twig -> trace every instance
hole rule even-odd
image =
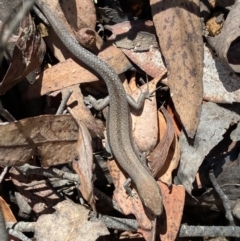
[[[234,226],[192,226],[182,225],[179,232],[179,237],[240,237],[240,227]]]
[[[77,174],[70,173],[68,172],[64,172],[56,168],[42,169],[44,168],[34,166],[27,164],[25,164],[21,166],[17,166],[16,169],[17,169],[26,175],[35,174],[35,175],[44,176],[48,178],[52,178],[56,177],[60,178],[67,179],[74,182],[80,183],[80,181]]]
[[[226,212],[225,216],[229,222],[229,224],[233,226],[235,225],[233,216],[232,215],[231,209],[228,197],[226,196],[222,190],[217,182],[217,180],[213,172],[213,169],[211,169],[209,173],[209,177],[211,181],[213,186],[221,199]]]
[[[56,113],[56,115],[61,115],[63,112],[68,100],[69,100],[70,97],[73,92],[74,91],[70,89],[62,98],[61,104],[60,105]]]
[[[48,178],[60,177],[77,183],[80,184],[80,181],[78,176],[79,175],[61,171],[55,168],[44,169],[40,167],[33,166],[28,164],[23,164],[25,165],[15,167],[16,169],[20,171],[26,175],[34,174],[37,175],[44,176]],[[96,188],[94,188],[94,193],[98,198],[102,200],[110,206],[121,213],[122,213],[122,211],[116,202],[109,197],[105,194]]]
[[[118,211],[118,212],[122,213],[122,210],[121,209],[116,202],[117,201],[115,201],[109,197],[104,193],[99,190],[95,187],[94,188],[94,193],[98,198],[106,203],[111,207]]]
[[[0,183],[2,183],[2,181],[8,170],[8,166],[6,166],[3,170],[0,176]]]
[[[17,223],[11,222],[6,222],[6,227],[9,229],[13,229],[20,232],[34,232],[35,230],[35,224],[37,223],[33,222],[27,222],[21,221],[19,222],[15,222]]]
[[[17,120],[5,109],[3,107],[1,100],[0,101],[0,115],[5,118],[8,122],[13,122]]]
[[[22,241],[32,241],[32,239],[30,239],[22,233],[13,229],[9,229],[8,231],[10,232],[8,233],[15,237],[21,240]]]
[[[120,230],[129,231],[137,231],[138,227],[138,222],[137,224],[136,220],[132,219],[118,218],[104,215],[100,215],[97,217],[95,217],[95,213],[92,212],[90,215],[90,221],[95,221],[102,220],[108,228]]]

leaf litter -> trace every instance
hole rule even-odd
[[[107,108],[101,112],[91,108],[87,96],[92,95],[99,99],[104,98],[107,94],[105,86],[97,74],[74,58],[58,38],[55,32],[48,24],[43,28],[46,33],[45,37],[39,33],[41,17],[37,12],[26,15],[19,28],[9,41],[14,47],[9,56],[5,54],[2,69],[0,88],[1,97],[0,112],[1,119],[0,128],[1,139],[0,144],[0,179],[4,190],[9,190],[9,184],[15,187],[13,194],[19,209],[18,215],[12,204],[12,199],[6,191],[0,191],[5,200],[1,204],[6,221],[17,222],[20,216],[28,222],[16,224],[13,240],[28,240],[24,233],[30,231],[37,240],[95,240],[102,236],[108,240],[111,234],[116,240],[128,237],[137,237],[141,240],[175,240],[182,234],[182,224],[195,225],[195,232],[201,229],[201,225],[206,225],[202,219],[203,214],[217,208],[219,214],[229,211],[223,208],[230,198],[236,204],[237,194],[233,195],[228,185],[238,185],[234,175],[230,176],[232,165],[225,165],[223,170],[217,165],[221,178],[217,178],[228,199],[220,198],[220,203],[216,196],[203,208],[202,203],[207,203],[208,195],[203,190],[217,191],[207,178],[211,167],[203,168],[209,161],[208,157],[213,155],[216,159],[233,151],[239,153],[239,61],[238,1],[225,3],[221,1],[205,5],[205,16],[200,10],[204,3],[196,1],[188,2],[180,0],[173,3],[162,0],[131,2],[105,1],[104,6],[89,0],[79,2],[74,1],[69,5],[63,2],[53,1],[46,1],[48,5],[65,24],[70,35],[74,36],[79,43],[103,59],[120,77],[127,93],[136,100],[140,93],[147,90],[152,93],[140,110],[131,109],[132,145],[143,164],[155,178],[161,190],[163,200],[164,212],[158,217],[153,216],[143,205],[133,184],[129,184],[133,195],[129,196],[123,186],[128,177],[125,171],[119,168],[117,160],[109,154],[103,138],[106,133]],[[237,205],[231,207],[236,218],[240,217]],[[63,111],[55,115],[61,101],[63,106]],[[217,227],[218,223],[211,217],[210,224]],[[67,93],[71,90],[71,95],[66,99]],[[0,13],[0,22],[5,22]],[[99,155],[103,159],[100,166]],[[8,25],[3,27],[5,34]],[[92,214],[94,219],[89,220]],[[184,235],[191,236],[190,232]]]

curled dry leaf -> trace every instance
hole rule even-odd
[[[171,118],[166,109],[163,106],[160,108],[163,114],[166,121],[167,128],[162,139],[155,148],[149,156],[148,158],[151,171],[153,176],[156,176],[159,171],[160,171],[164,164],[168,155],[169,149],[173,141],[174,135],[174,127],[172,118]]]
[[[155,30],[152,21],[146,21],[138,20],[136,21],[127,21],[116,24],[112,26],[107,26],[106,28],[112,31],[113,35],[112,39],[113,38],[117,40],[118,42],[123,39],[123,36],[125,36],[125,39],[129,41],[120,44],[119,46],[125,54],[130,59],[145,72],[149,75],[155,78],[161,75],[166,69],[160,52],[158,48],[154,48],[157,46],[154,41],[145,42],[141,41],[138,41],[136,45],[142,44],[142,42],[146,45],[147,49],[145,51],[135,52],[131,48],[126,46],[132,45],[134,39],[130,38],[129,33],[129,29],[133,33],[135,33],[135,39],[140,30],[155,35]],[[133,49],[135,46],[133,44]]]
[[[122,170],[120,170],[118,165],[116,164],[115,160],[109,160],[108,162],[108,166],[110,174],[112,177],[115,188],[114,194],[114,198],[117,202],[119,206],[122,210],[125,215],[134,214],[137,220],[139,225],[141,228],[150,230],[152,227],[151,222],[147,216],[146,216],[143,205],[137,193],[135,188],[131,190],[134,194],[134,197],[129,196],[123,186],[126,182],[126,178]]]
[[[23,95],[24,100],[32,99],[63,88],[74,85],[82,83],[98,81],[98,77],[92,73],[93,72],[84,68],[82,63],[77,63],[71,59],[61,62],[46,70],[41,75],[37,77],[38,81],[34,85],[30,85]],[[129,69],[132,65],[123,53],[117,48],[113,46],[109,46],[103,50],[99,55],[99,57],[112,67],[115,71],[118,74],[122,73]],[[81,78],[78,77],[81,76]]]
[[[64,241],[68,240],[81,241],[95,241],[99,236],[108,235],[109,232],[105,225],[102,221],[94,222],[88,221],[89,210],[83,206],[76,204],[69,200],[65,200],[54,207],[56,212],[52,214],[41,215],[37,221],[35,227],[35,236],[38,241],[43,241],[47,240],[56,241]]]
[[[76,156],[76,143],[78,139],[78,129],[72,117],[68,115],[54,116],[47,115],[37,117],[24,119],[16,122],[6,123],[0,123],[0,136],[2,137],[0,141],[0,164],[8,166],[21,165],[29,161],[29,160],[35,153],[37,148],[42,158],[42,166],[48,166],[55,165],[72,161]]]
[[[158,184],[161,189],[162,193],[164,207],[165,211],[163,215],[160,216],[160,219],[158,223],[157,229],[157,233],[160,233],[160,239],[163,241],[172,241],[176,240],[179,231],[182,218],[184,205],[185,201],[185,190],[183,186],[178,186],[172,185],[170,189],[164,184],[159,181],[158,180]]]
[[[149,153],[156,146],[158,138],[158,133],[157,110],[157,106],[156,99],[155,94],[151,100],[147,99],[145,100],[144,105],[140,110],[136,110],[133,108],[131,108],[132,118],[132,123],[133,137],[136,144],[138,148],[141,152],[144,152]],[[155,91],[156,87],[156,86],[159,81],[161,77],[162,76],[159,76],[143,86],[132,94],[133,99],[137,100],[140,94],[145,91],[149,88],[149,92]],[[164,70],[163,75],[165,72]],[[148,128],[145,127],[148,126]]]
[[[96,211],[95,205],[95,201],[93,193],[92,173],[93,167],[93,156],[92,143],[92,139],[88,130],[84,124],[80,121],[77,118],[73,111],[69,109],[70,112],[73,117],[78,124],[79,130],[79,137],[77,143],[78,158],[77,161],[73,162],[73,168],[78,175],[80,180],[81,185],[80,183],[79,189],[81,192],[85,200],[87,201],[94,211]]]
[[[240,115],[235,112],[219,106],[216,104],[209,102],[203,104],[203,108],[197,132],[193,145],[188,142],[188,140],[183,131],[180,136],[179,143],[181,150],[181,158],[177,176],[188,192],[191,193],[192,188],[192,184],[194,180],[200,166],[205,157],[213,147],[217,145],[223,138],[223,134],[224,134],[231,124],[239,122],[240,118]]]
[[[195,134],[199,121],[201,110],[201,105],[203,93],[202,75],[203,63],[203,46],[201,22],[200,22],[198,0],[189,1],[179,0],[175,1],[159,0],[151,0],[150,2],[153,16],[153,19],[160,45],[162,53],[166,62],[169,73],[168,78],[168,84],[170,88],[172,97],[176,110],[189,137],[193,138]]]
[[[212,37],[207,38],[208,42],[215,50],[218,54],[218,56],[224,59],[234,71],[240,73],[240,59],[239,55],[240,41],[239,42],[240,37],[240,33],[239,29],[240,21],[239,15],[240,7],[240,1],[236,0],[230,11],[224,24],[220,34],[218,36]]]
[[[19,38],[16,43],[13,53],[11,63],[7,72],[3,80],[0,84],[0,94],[4,94],[6,92],[23,79],[30,73],[40,66],[43,60],[46,50],[45,44],[36,28],[35,24],[32,19],[29,13],[23,20],[21,24],[21,33],[19,34]]]
[[[158,174],[157,176],[159,180],[166,184],[170,187],[172,184],[172,172],[178,167],[180,159],[180,149],[177,136],[175,133],[173,141],[171,145],[165,162],[162,168]]]

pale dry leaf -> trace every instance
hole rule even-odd
[[[196,136],[194,142],[190,144],[183,131],[180,136],[179,143],[181,151],[181,155],[180,164],[177,175],[180,181],[184,186],[190,194],[192,189],[192,184],[194,180],[200,166],[205,157],[213,147],[215,147],[223,138],[224,134],[231,124],[239,122],[240,118],[240,115],[235,112],[222,107],[214,103],[208,102],[203,104],[203,108]]]
[[[204,57],[203,80],[204,92],[203,96],[205,100],[217,103],[227,103],[240,102],[240,78],[237,74],[232,71],[226,62],[218,57],[206,46],[204,46]]]
[[[203,85],[202,81],[203,69],[203,50],[202,29],[199,14],[199,0],[188,1],[180,0],[175,1],[159,0],[151,0],[150,2],[153,16],[153,20],[156,30],[161,50],[167,65],[168,73],[168,84],[170,88],[172,99],[177,112],[186,131],[189,137],[193,138],[196,132],[201,112],[201,107],[203,95]]]
[[[73,91],[67,103],[67,105],[69,108],[70,106],[73,111],[78,120],[79,120],[85,124],[87,128],[91,131],[91,133],[92,137],[95,133],[95,136],[101,136],[103,131],[103,127],[102,127],[97,123],[90,110],[86,106],[84,102],[83,96],[80,89],[79,85],[75,85],[73,86],[72,86],[62,90],[62,92],[66,93],[66,91],[71,90]]]
[[[35,230],[35,236],[37,241],[64,241],[68,240],[75,241],[92,241],[96,240],[99,236],[108,235],[109,232],[105,225],[102,221],[94,222],[88,221],[89,210],[85,207],[75,203],[69,200],[65,200],[54,207],[56,211],[52,214],[41,215],[38,219],[36,223]]]
[[[131,187],[133,194],[134,192],[134,197],[129,196],[123,186],[126,180],[126,176],[124,175],[122,170],[120,170],[118,165],[116,164],[115,160],[108,160],[108,167],[110,174],[112,177],[115,188],[114,194],[114,198],[125,215],[133,214],[136,218],[140,227],[144,229],[146,229],[150,230],[152,227],[151,222],[147,216],[146,216],[143,205],[140,198],[137,193],[135,188],[132,188],[132,184]]]
[[[160,233],[160,240],[165,241],[175,241],[177,237],[180,228],[183,212],[183,210],[185,202],[185,190],[183,186],[180,186],[172,185],[171,188],[168,187],[164,184],[159,181],[158,180],[158,184],[162,191],[163,203],[165,211],[163,215],[160,216],[160,219],[158,223],[157,229],[157,233]]]
[[[155,177],[159,171],[160,171],[164,164],[168,155],[169,149],[173,141],[174,135],[174,126],[173,121],[168,112],[164,107],[163,105],[160,109],[163,114],[166,121],[167,126],[166,130],[162,139],[155,148],[149,156],[148,158],[151,171],[152,171],[152,175]]]
[[[156,97],[155,94],[151,100],[147,99],[145,101],[143,107],[139,110],[135,110],[134,108],[130,108],[132,119],[132,125],[133,137],[136,144],[138,148],[141,152],[144,152],[149,153],[156,146],[158,138],[158,129],[157,108]],[[145,91],[149,88],[149,92],[155,91],[156,87],[156,86],[159,81],[161,77],[160,75],[158,78],[156,78],[142,86],[141,89],[139,89],[133,93],[132,94],[133,99],[137,100],[140,94]],[[147,126],[148,128],[145,127]]]
[[[156,78],[157,77],[166,69],[164,64],[163,61],[162,56],[158,48],[152,47],[151,46],[152,42],[148,42],[149,47],[148,51],[132,51],[132,49],[128,49],[123,47],[122,50],[129,59],[133,62],[145,72],[152,77]],[[153,22],[148,20],[149,21],[136,20],[138,21],[126,21],[113,25],[105,27],[111,31],[112,31],[114,38],[117,38],[119,35],[119,39],[122,40],[125,35],[127,40],[128,38],[129,43],[132,44],[133,40],[129,35],[130,30],[136,33],[136,37],[137,35],[140,31],[142,31],[156,35],[155,34],[155,30],[153,24]],[[144,41],[139,41],[139,43],[143,42]]]
[[[232,141],[239,141],[240,139],[240,123],[238,123],[237,127],[235,128],[237,129],[235,129],[231,132],[230,137]]]
[[[93,169],[93,156],[92,143],[92,139],[88,130],[84,124],[80,121],[78,119],[74,119],[78,122],[79,130],[79,136],[77,144],[78,157],[77,161],[73,162],[73,168],[78,175],[80,180],[79,191],[80,189],[81,193],[86,201],[87,201],[94,211],[96,211],[95,205],[95,201],[93,193],[93,185],[92,181]],[[71,114],[74,114],[74,111],[71,111]]]
[[[169,150],[168,155],[164,164],[162,168],[158,174],[158,180],[159,180],[166,184],[170,187],[172,184],[172,172],[178,167],[180,159],[180,149],[177,136],[175,133],[174,138]]]
[[[93,71],[89,71],[82,63],[73,61],[71,58],[67,60],[59,63],[50,68],[46,69],[42,74],[37,77],[37,82],[33,85],[28,86],[27,90],[24,92],[23,96],[24,100],[26,100],[42,96],[53,91],[59,90],[63,88],[78,84],[98,81],[98,78]],[[131,64],[125,55],[119,49],[114,46],[107,46],[104,50],[99,53],[98,57],[105,61],[112,67],[117,74],[120,74],[131,68]]]
[[[67,115],[56,116],[46,115],[37,117],[29,118],[14,122],[8,123],[0,123],[0,136],[2,137],[0,141],[0,164],[8,166],[21,165],[29,161],[33,154],[34,155],[37,147],[42,159],[42,166],[48,166],[70,162],[76,157],[76,144],[78,136],[78,129],[72,117]]]

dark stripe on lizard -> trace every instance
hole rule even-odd
[[[119,164],[128,174],[135,184],[140,197],[146,207],[147,207],[156,215],[160,215],[162,211],[162,199],[160,190],[155,180],[143,166],[134,151],[131,141],[132,130],[131,125],[129,108],[125,91],[118,76],[110,66],[93,54],[79,45],[77,41],[69,34],[61,20],[57,18],[44,1],[40,0],[37,0],[36,3],[43,13],[60,39],[70,52],[78,59],[99,75],[105,82],[108,89],[110,101],[109,116],[107,123],[107,127],[108,141],[113,154]]]

